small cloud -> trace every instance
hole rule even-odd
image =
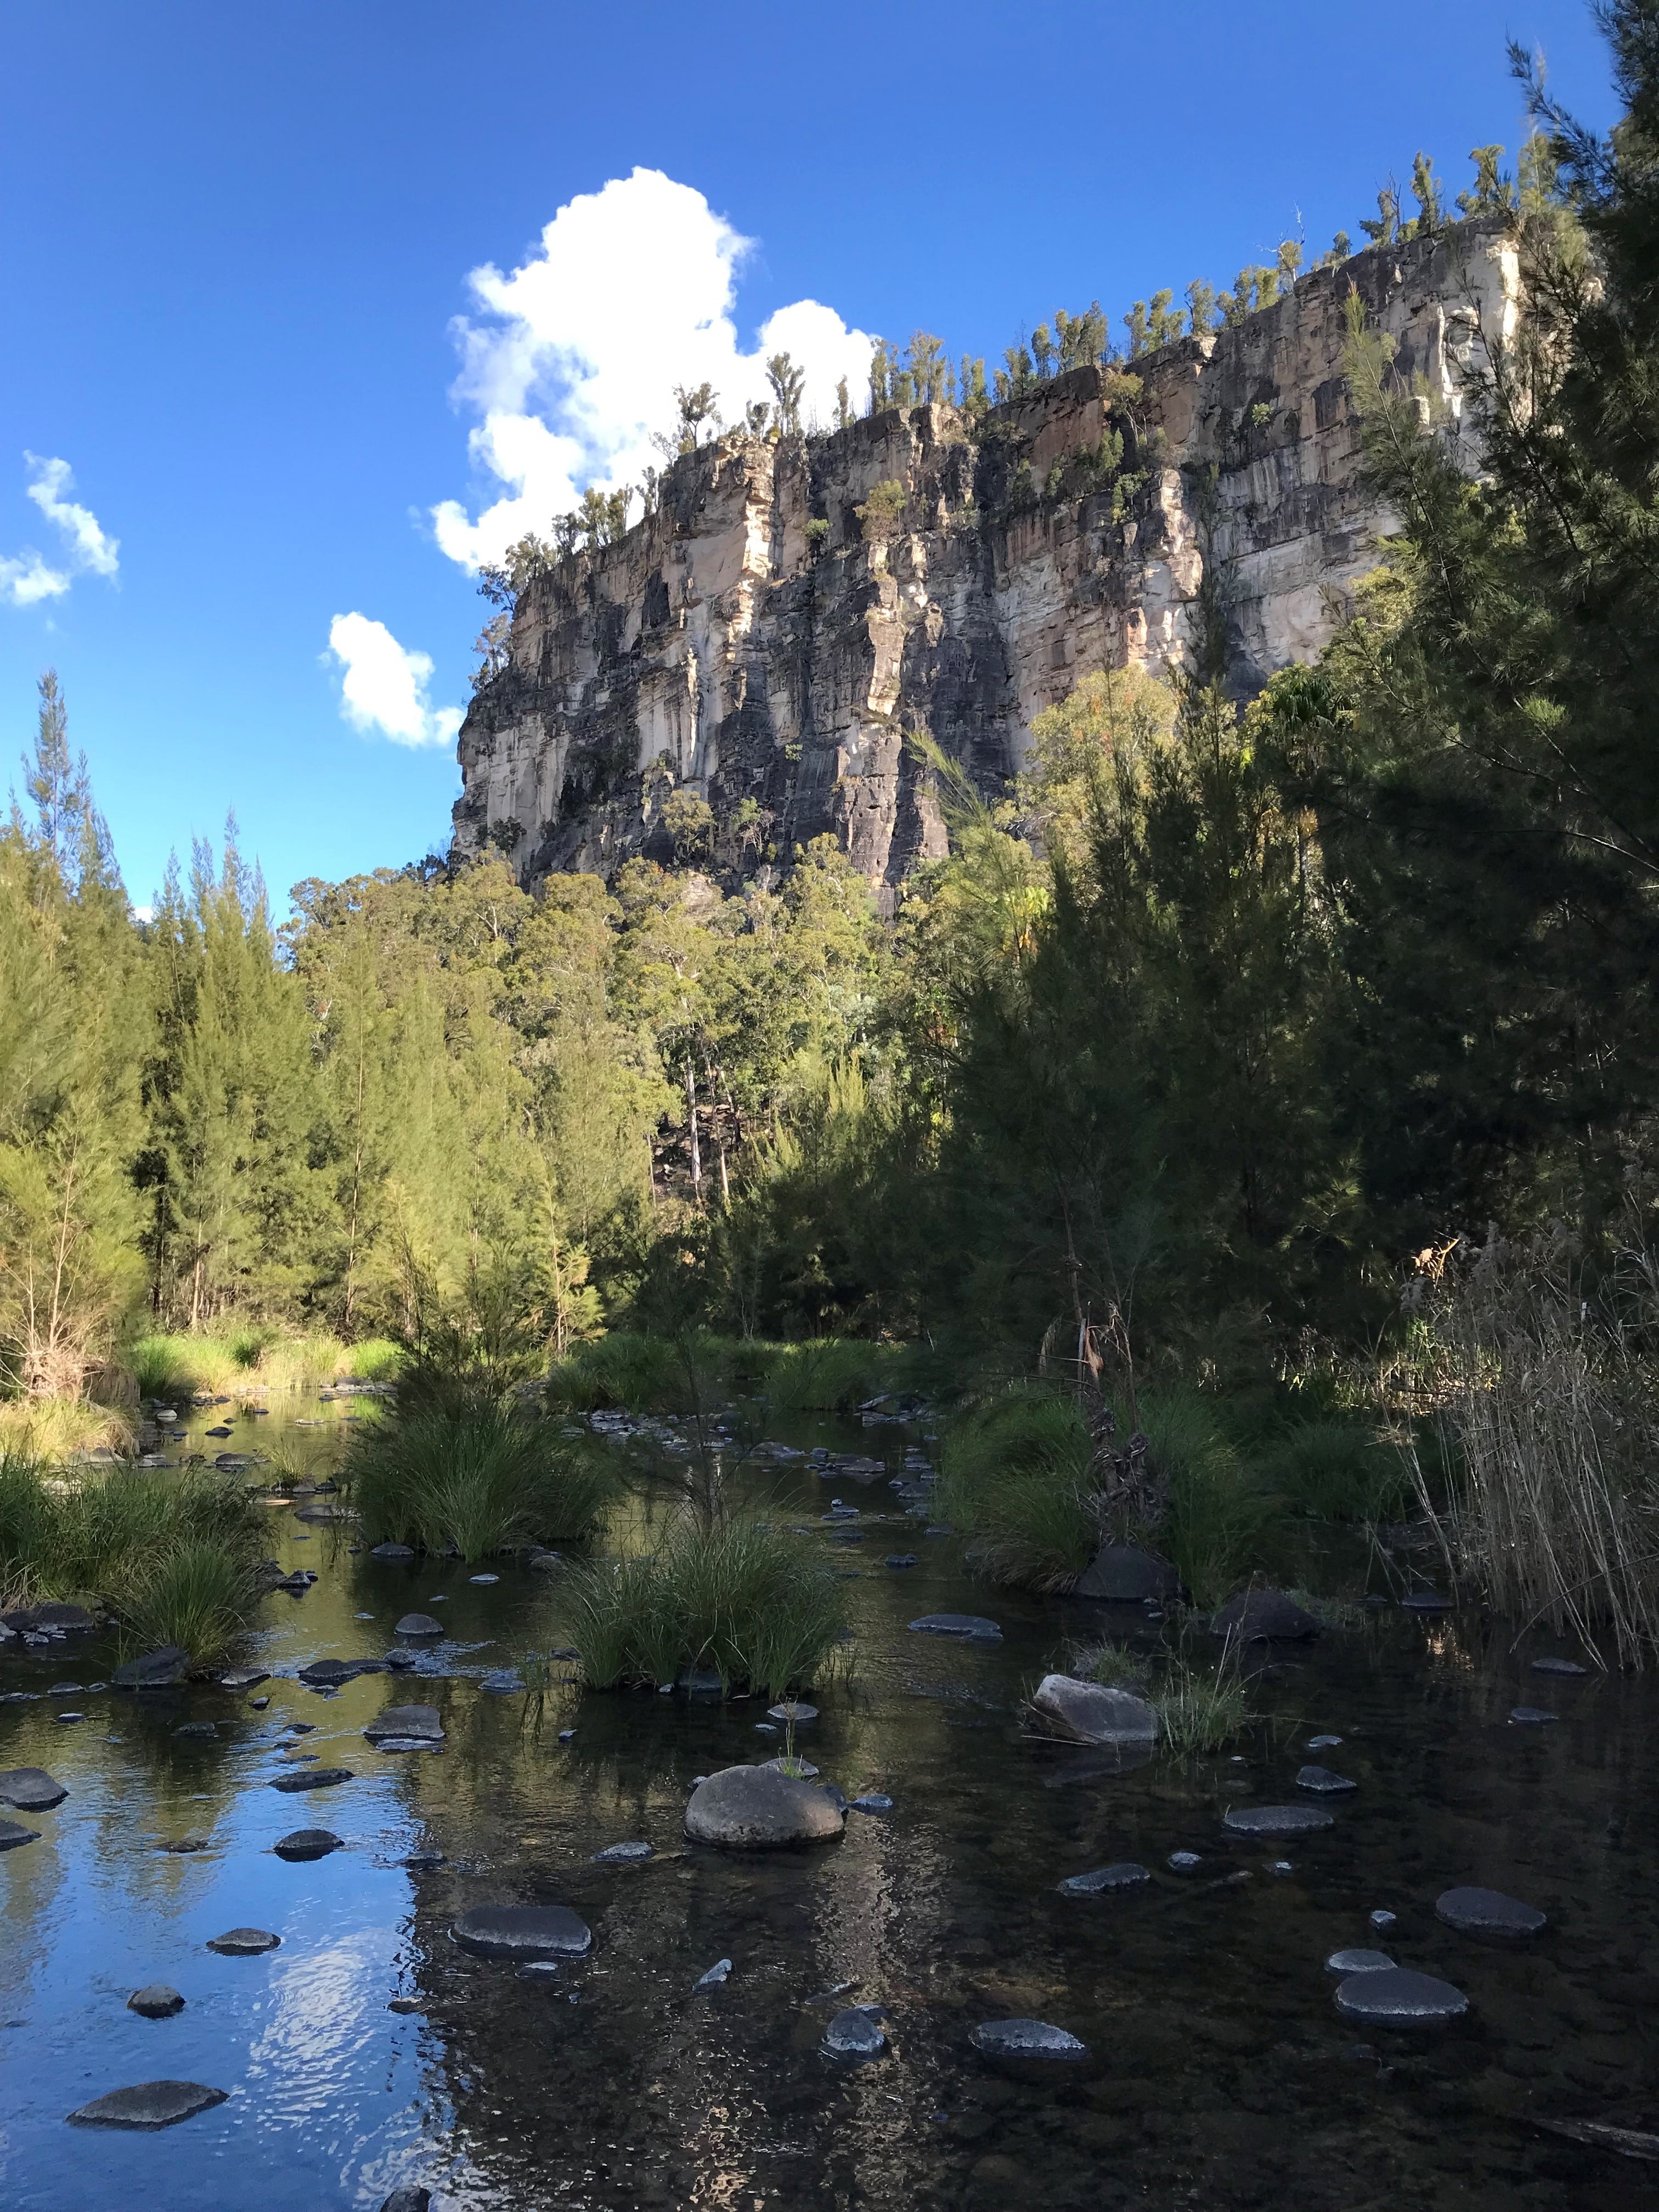
[[[576,507],[586,485],[616,490],[660,460],[652,437],[676,422],[675,386],[711,382],[726,420],[739,418],[748,401],[769,398],[764,368],[769,355],[787,350],[805,375],[802,409],[808,422],[833,420],[838,380],[845,379],[854,407],[867,399],[873,338],[821,303],[804,300],[775,310],[745,351],[733,315],[738,274],[753,246],[696,191],[656,170],[638,168],[562,205],[544,229],[539,249],[508,275],[490,264],[472,270],[468,283],[478,314],[453,325],[463,366],[452,395],[476,416],[468,441],[470,459],[503,493],[475,520],[459,501],[445,500],[430,511],[434,537],[441,551],[469,569],[496,558],[529,529],[545,534],[554,515]]]
[[[21,608],[66,595],[76,574],[89,572],[113,580],[118,571],[118,541],[108,536],[89,508],[64,496],[74,488],[73,472],[62,458],[42,457],[26,452],[25,458],[30,475],[27,495],[64,538],[64,550],[56,566],[33,548],[26,547],[15,556],[0,556],[0,600]]]
[[[453,744],[463,717],[459,708],[430,708],[427,693],[434,666],[428,654],[404,648],[383,623],[355,612],[334,617],[328,636],[331,652],[343,667],[341,712],[355,728],[366,734],[377,731],[394,742],[412,747],[446,747]]]

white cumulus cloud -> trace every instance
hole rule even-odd
[[[26,493],[63,537],[63,550],[53,562],[29,546],[15,556],[0,556],[0,599],[16,606],[27,606],[67,594],[76,573],[90,572],[112,580],[118,572],[118,542],[106,534],[90,509],[64,496],[75,487],[70,466],[62,459],[24,453],[30,479]]]
[[[553,517],[578,505],[582,488],[619,489],[661,460],[650,439],[675,424],[674,386],[711,383],[728,422],[752,400],[769,397],[764,366],[770,355],[787,350],[804,373],[803,416],[832,421],[836,384],[844,376],[855,407],[866,400],[872,337],[847,325],[832,308],[806,299],[778,309],[758,328],[753,349],[744,350],[732,315],[738,270],[752,246],[695,190],[656,170],[638,169],[562,206],[543,231],[539,250],[508,276],[487,264],[468,279],[478,314],[454,324],[463,365],[453,395],[479,417],[468,436],[471,459],[504,489],[474,520],[462,502],[447,499],[431,511],[440,549],[469,569],[496,558],[529,529],[544,535]]]
[[[402,647],[386,625],[355,611],[333,617],[329,635],[330,651],[343,667],[341,712],[355,728],[365,733],[376,731],[397,743],[413,747],[452,745],[463,720],[459,708],[430,707],[427,695],[434,664],[427,653]]]

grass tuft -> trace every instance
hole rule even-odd
[[[1150,1701],[1158,1713],[1165,1747],[1179,1755],[1190,1756],[1220,1749],[1254,1724],[1257,1718],[1236,1657],[1225,1654],[1213,1670],[1195,1668],[1183,1660],[1173,1659],[1164,1677],[1150,1694]]]
[[[940,1477],[931,1509],[969,1534],[970,1565],[993,1582],[1048,1592],[1066,1589],[1097,1550],[1102,1533],[1090,1482],[1091,1443],[1075,1399],[1041,1387],[1021,1383],[951,1426],[943,1440]]]

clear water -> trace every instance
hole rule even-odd
[[[1278,1657],[1259,1691],[1271,1719],[1245,1755],[1121,1771],[1021,1735],[1020,1695],[1097,1613],[987,1591],[963,1576],[957,1545],[896,1520],[828,1553],[848,1572],[857,1664],[798,1746],[848,1792],[885,1790],[895,1809],[805,1856],[728,1857],[684,1846],[679,1820],[694,1776],[781,1748],[756,1731],[761,1705],[558,1691],[542,1711],[480,1686],[484,1674],[560,1644],[557,1583],[502,1565],[495,1585],[475,1588],[459,1563],[386,1566],[272,1509],[272,1553],[320,1576],[308,1596],[269,1600],[250,1657],[271,1671],[269,1710],[207,1686],[146,1698],[46,1693],[107,1674],[112,1654],[96,1645],[0,1660],[0,1765],[44,1765],[70,1790],[58,1810],[21,1817],[43,1840],[0,1856],[0,2200],[11,2212],[153,2203],[179,2212],[374,2207],[399,2182],[424,2181],[444,2208],[937,2208],[1190,2206],[1650,2207],[1659,2169],[1546,2134],[1537,2118],[1659,2122],[1659,1707],[1652,1680],[1551,1680],[1476,1619],[1387,1622]],[[1361,2036],[1334,2012],[1328,1953],[1375,1942],[1468,1991],[1470,2014],[1450,2030]],[[591,1957],[532,1983],[457,1949],[447,1931],[468,1906],[494,1901],[567,1903],[593,1928]],[[1228,1805],[1289,1799],[1310,1734],[1344,1738],[1316,1757],[1358,1782],[1327,1832],[1276,1847],[1225,1836]],[[153,2136],[69,2127],[68,2111],[116,2087],[161,2077],[197,2079],[230,2092],[223,2106]],[[367,1676],[326,1697],[292,1679],[307,1659],[382,1654],[398,1615],[445,1592],[448,1637],[411,1677]],[[976,2021],[1035,2014],[1086,2039],[1090,2066],[1019,2081],[989,2070],[968,2042]],[[1459,1882],[1496,1886],[1548,1911],[1549,1931],[1520,1951],[1460,1937],[1434,1918],[1435,1895]],[[359,1732],[382,1705],[421,1698],[443,1713],[443,1754],[378,1754]],[[884,1513],[890,1493],[823,1483],[796,1464],[738,1478],[815,1530],[830,1491]],[[888,2055],[850,2072],[817,2052],[833,2011],[856,2002],[885,2007]],[[349,1784],[307,1796],[272,1791],[290,1721],[311,1724],[301,1749],[354,1770]],[[911,1617],[948,1607],[994,1614],[1003,1644],[964,1647],[906,1632]],[[1125,1858],[1152,1869],[1150,1886],[1089,1899],[1060,1895],[1064,1876]],[[805,1421],[782,1434],[900,1457],[905,1433]],[[348,1847],[309,1865],[276,1858],[275,1838],[308,1824],[332,1827]],[[326,1464],[348,1407],[321,1407],[286,1438]],[[170,1981],[188,2001],[173,2021],[142,2021],[125,2000],[149,1980]],[[205,1940],[248,1923],[282,1936],[267,1956],[220,1958]],[[641,1837],[658,1848],[643,1866],[597,1866],[602,1846]],[[1557,1709],[1553,1728],[1510,1726],[1517,1702]],[[191,1829],[211,1839],[192,1856],[159,1849]],[[692,1985],[723,1956],[734,1971],[713,1993]],[[237,1449],[283,1424],[237,1420]],[[211,1742],[173,1734],[204,1717],[219,1723]],[[889,1550],[919,1553],[914,1571],[885,1570]],[[1367,1926],[1373,1908],[1399,1915],[1386,1938]]]

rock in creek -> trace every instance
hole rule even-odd
[[[733,1963],[730,1958],[722,1958],[702,1974],[694,1985],[694,1993],[705,1992],[724,1985],[732,1973]]]
[[[248,1956],[259,1954],[279,1948],[281,1939],[272,1932],[248,1927],[240,1927],[208,1940],[206,1948],[226,1956]]]
[[[630,1864],[641,1863],[654,1856],[654,1848],[648,1841],[634,1840],[622,1842],[604,1848],[593,1855],[595,1863],[604,1864]]]
[[[1414,1614],[1427,1616],[1444,1613],[1455,1609],[1454,1601],[1438,1593],[1425,1590],[1407,1594],[1401,1601],[1402,1609]]]
[[[404,1616],[396,1623],[394,1633],[410,1639],[441,1638],[446,1632],[441,1624],[428,1614],[412,1613]]]
[[[1358,1786],[1353,1781],[1319,1765],[1308,1765],[1300,1768],[1295,1778],[1296,1786],[1319,1795],[1337,1795],[1354,1791]]]
[[[354,1660],[324,1659],[309,1662],[298,1670],[297,1679],[309,1687],[338,1687],[359,1676],[385,1671],[385,1662],[378,1660]]]
[[[772,1721],[799,1725],[815,1721],[818,1718],[818,1709],[810,1704],[793,1701],[785,1701],[768,1709],[768,1717]]]
[[[1105,1544],[1073,1587],[1073,1595],[1112,1603],[1141,1603],[1149,1599],[1160,1601],[1175,1597],[1179,1593],[1180,1577],[1172,1564],[1158,1556],[1132,1546]]]
[[[852,1808],[871,1816],[885,1814],[893,1809],[893,1799],[884,1793],[866,1793],[850,1801]]]
[[[1151,1875],[1147,1868],[1134,1863],[1119,1863],[1065,1879],[1059,1886],[1061,1893],[1074,1896],[1089,1896],[1127,1890],[1151,1881]]]
[[[272,1779],[270,1786],[285,1794],[295,1794],[337,1786],[354,1778],[352,1770],[320,1766],[311,1770],[301,1770],[284,1773]]]
[[[383,2202],[379,2212],[429,2212],[432,2199],[429,2191],[421,2185],[404,2185],[392,2191]]]
[[[136,2130],[155,2130],[171,2126],[227,2100],[227,2092],[195,2082],[164,2080],[125,2087],[96,2099],[65,2116],[71,2124]]]
[[[807,1783],[769,1766],[732,1766],[710,1775],[693,1791],[684,1814],[684,1832],[690,1840],[735,1850],[787,1848],[831,1839],[843,1832],[844,1819],[826,1795]]]
[[[1513,1709],[1508,1717],[1511,1723],[1520,1725],[1546,1725],[1556,1723],[1559,1717],[1553,1711],[1522,1705]]]
[[[451,1935],[461,1948],[480,1957],[520,1960],[581,1957],[592,1948],[592,1932],[576,1913],[563,1905],[540,1906],[493,1905],[472,1908],[454,1923]]]
[[[1068,2032],[1049,2024],[1027,2018],[1012,2018],[978,2024],[969,2038],[977,2051],[988,2059],[998,2062],[1042,2061],[1077,2064],[1090,2057],[1088,2045]]]
[[[1545,1656],[1535,1659],[1529,1663],[1531,1671],[1562,1677],[1583,1677],[1589,1671],[1583,1665],[1570,1659],[1555,1656]]]
[[[0,1820],[0,1852],[23,1846],[40,1838],[40,1832],[29,1831],[21,1824],[9,1820]]]
[[[1156,1712],[1146,1700],[1123,1689],[1078,1680],[1070,1676],[1053,1674],[1043,1676],[1030,1700],[1030,1710],[1046,1733],[1069,1741],[1094,1745],[1155,1741],[1159,1730]]]
[[[911,1632],[944,1636],[984,1642],[1001,1641],[1002,1632],[998,1624],[986,1617],[946,1613],[923,1616],[907,1624]]]
[[[1333,1815],[1317,1807],[1308,1805],[1253,1805],[1230,1809],[1224,1817],[1224,1826],[1231,1832],[1243,1835],[1273,1837],[1302,1834],[1333,1826]]]
[[[1243,1642],[1269,1640],[1303,1641],[1318,1635],[1321,1624],[1285,1593],[1269,1589],[1250,1589],[1232,1597],[1211,1618],[1210,1633]]]
[[[820,1771],[815,1765],[798,1756],[786,1756],[763,1762],[768,1769],[805,1781],[813,1781],[818,1778]]]
[[[414,1670],[417,1665],[416,1654],[405,1649],[394,1649],[385,1655],[385,1663],[388,1670],[400,1673]]]
[[[878,2057],[886,2047],[886,2036],[869,2009],[854,2007],[836,2014],[829,2023],[819,2045],[825,2055],[833,2058],[864,2061]]]
[[[147,1985],[135,1991],[127,2001],[128,2008],[148,2019],[171,2018],[185,2008],[185,2000],[180,1993],[169,1985],[157,1983]]]
[[[1395,1970],[1396,1963],[1389,1955],[1378,1950],[1367,1948],[1346,1948],[1332,1953],[1325,1961],[1326,1971],[1340,1978],[1364,1973]]]
[[[1410,1970],[1395,1967],[1352,1974],[1340,1983],[1334,1995],[1338,2009],[1347,2018],[1377,2026],[1407,2026],[1442,2022],[1459,2016],[1468,2010],[1468,1998],[1452,1985],[1436,1978]]]
[[[276,1855],[289,1862],[306,1862],[318,1859],[342,1847],[343,1838],[325,1829],[313,1827],[294,1830],[280,1838],[273,1847]]]
[[[1442,1922],[1462,1933],[1509,1936],[1528,1936],[1539,1933],[1547,1924],[1547,1916],[1540,1911],[1503,1893],[1480,1887],[1458,1887],[1443,1891],[1436,1901],[1436,1913]]]
[[[398,1542],[382,1542],[371,1547],[369,1557],[384,1561],[402,1561],[413,1559],[416,1555],[412,1547]]]
[[[68,1796],[67,1788],[45,1770],[33,1767],[21,1767],[0,1772],[0,1802],[25,1812],[37,1812],[53,1808]]]
[[[180,1646],[165,1646],[118,1664],[111,1677],[115,1688],[133,1690],[174,1685],[182,1680],[189,1665],[189,1654]]]
[[[444,1741],[446,1734],[437,1709],[422,1705],[386,1706],[366,1725],[362,1733],[370,1741],[377,1744],[385,1739]]]
[[[268,1680],[269,1676],[264,1670],[249,1668],[230,1670],[221,1674],[217,1679],[220,1687],[239,1693],[254,1687]]]

